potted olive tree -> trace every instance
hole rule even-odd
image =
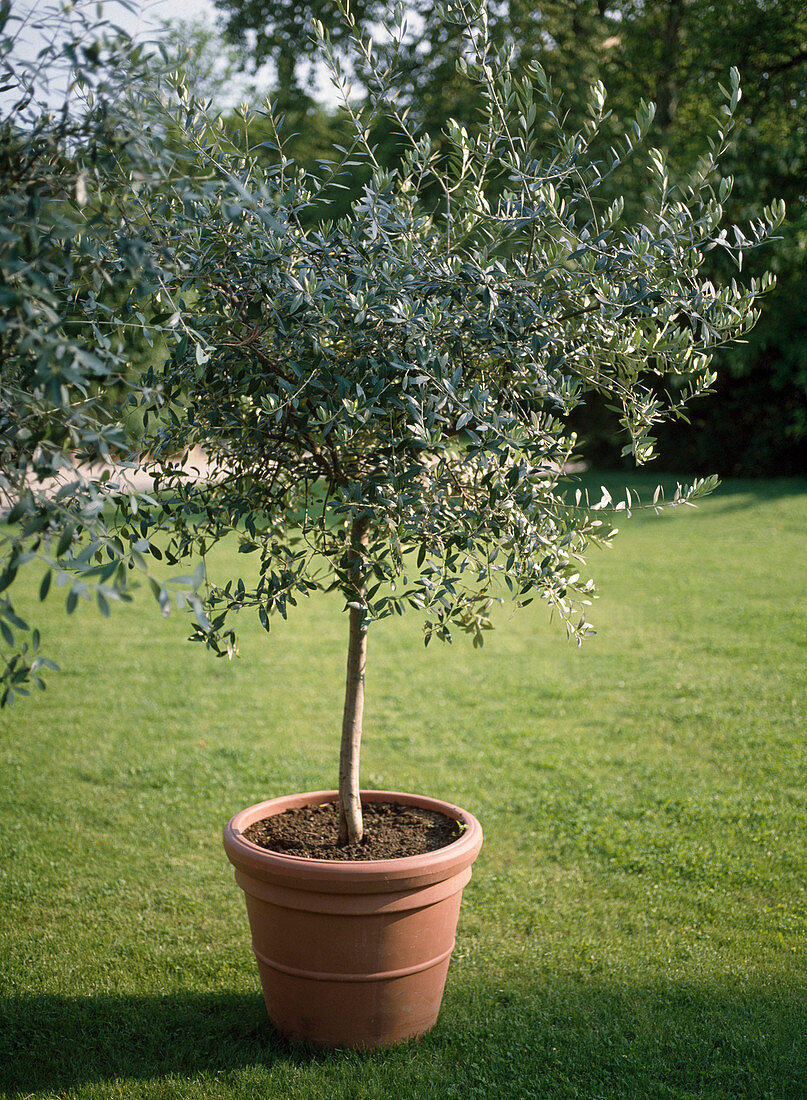
[[[234,615],[252,607],[266,629],[302,596],[327,588],[342,592],[348,623],[347,677],[337,789],[272,800],[237,814],[226,829],[226,849],[244,886],[269,1013],[284,1032],[325,1044],[377,1045],[422,1032],[436,1019],[461,892],[482,839],[472,814],[432,799],[360,790],[359,755],[368,631],[377,620],[412,609],[424,617],[425,642],[464,630],[480,645],[493,600],[542,598],[578,641],[587,633],[586,608],[594,588],[581,572],[586,547],[613,537],[602,507],[567,492],[566,465],[576,449],[568,415],[593,392],[619,410],[627,451],[641,463],[652,457],[654,424],[682,414],[688,401],[711,387],[711,351],[752,327],[757,299],[771,282],[715,287],[699,274],[705,251],[718,246],[736,255],[764,240],[784,214],[776,203],[748,230],[719,228],[730,181],[716,176],[741,91],[733,71],[721,122],[692,178],[675,186],[660,151],[636,152],[654,114],[646,103],[605,163],[591,152],[607,113],[603,87],[592,88],[589,119],[579,132],[565,133],[556,96],[539,66],[516,80],[506,51],[493,50],[484,11],[457,2],[444,13],[464,26],[468,49],[463,65],[480,92],[485,111],[473,132],[452,123],[439,146],[411,128],[391,93],[391,72],[357,34],[353,45],[371,107],[359,111],[324,31],[321,42],[353,125],[354,143],[312,174],[290,163],[270,104],[255,116],[243,109],[244,142],[233,142],[181,87],[170,125],[192,163],[193,185],[137,192],[168,261],[158,297],[177,340],[168,361],[145,380],[151,411],[160,413],[147,458],[157,482],[156,505],[142,512],[150,533],[162,530],[170,562],[200,556],[225,537],[258,563],[245,577],[209,577],[195,636],[222,656],[235,650]],[[430,823],[448,817],[450,843],[433,851],[376,855],[362,817],[379,805],[402,804]],[[320,815],[336,806],[332,858],[266,850],[260,831],[284,821]],[[622,202],[603,200],[626,157],[646,156],[649,190],[641,219],[626,222]],[[329,222],[328,199],[346,164],[364,164],[368,181],[345,218]],[[401,164],[389,172],[378,163],[370,134],[383,118],[402,138]],[[206,455],[205,476],[190,479],[184,459],[193,447]],[[670,502],[690,501],[712,486],[701,480]],[[250,129],[267,132],[258,155],[250,151]]]

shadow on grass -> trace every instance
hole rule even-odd
[[[574,477],[568,492],[572,494],[576,488],[588,493],[593,503],[599,499],[601,486],[607,487],[617,500],[624,495],[624,487],[628,487],[646,503],[650,501],[657,485],[662,485],[667,500],[671,499],[678,484],[685,486],[696,480],[696,475],[688,474],[676,475],[648,467],[638,471],[606,471],[590,470]],[[793,477],[784,478],[746,479],[725,478],[709,498],[745,496],[757,501],[772,500],[807,494],[807,477]]]
[[[807,1095],[807,1000],[803,987],[677,985],[654,989],[560,977],[507,989],[457,976],[436,1028],[422,1044],[340,1061],[346,1087],[363,1082],[390,1096],[416,1070],[419,1089],[405,1095],[430,1097],[609,1098],[775,1098],[801,1100]],[[163,997],[18,997],[0,1003],[0,1089],[18,1098],[36,1091],[59,1092],[86,1084],[194,1075],[284,1064],[310,1071],[312,1088],[323,1071],[333,1084],[334,1056],[281,1040],[269,1026],[260,996],[182,994]]]
[[[460,1019],[437,1025],[450,1042],[468,1043],[468,1052],[458,1065],[476,1064],[475,1074],[458,1081],[457,1097],[481,1097],[492,1095],[547,1100],[706,1100],[806,1100],[807,1088],[807,984],[802,980],[789,984],[761,984],[727,975],[725,983],[677,983],[646,986],[627,980],[621,986],[600,976],[584,977],[556,976],[518,989],[476,985],[474,1005],[457,1004],[456,1014],[467,1018],[469,1032],[463,1040]],[[483,1030],[472,1021],[487,1018]]]
[[[588,495],[592,504],[599,500],[602,486],[607,488],[615,501],[624,500],[626,486],[631,492],[635,503],[631,522],[653,522],[657,517],[650,506],[657,486],[662,486],[665,501],[672,501],[677,485],[687,486],[695,480],[694,475],[683,475],[679,477],[661,472],[655,475],[644,471],[640,474],[587,471],[565,492],[569,500],[577,488]],[[686,509],[688,519],[712,520],[715,508],[722,515],[745,512],[759,505],[807,495],[807,478],[790,477],[774,479],[727,479],[721,482],[715,491],[705,498],[705,509],[699,501],[694,509]],[[608,513],[618,527],[624,524],[624,513]]]
[[[90,997],[24,996],[0,1000],[0,1088],[12,1096],[25,1095],[35,1090],[60,1091],[83,1084],[122,1078],[148,1079],[274,1063],[278,1058],[298,1065],[323,1056],[303,1045],[285,1042],[269,1025],[262,997],[256,995],[176,994],[148,997],[102,995]]]
[[[807,494],[807,478],[801,477],[790,477],[770,479],[735,479],[729,478],[721,482],[715,492],[716,496],[728,497],[740,494],[750,496],[760,500],[772,500]]]

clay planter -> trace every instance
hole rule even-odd
[[[303,858],[267,851],[244,838],[243,831],[254,822],[287,809],[337,800],[336,791],[325,791],[281,797],[252,806],[233,817],[224,830],[224,846],[245,895],[253,942],[269,1017],[283,1034],[322,1046],[379,1047],[426,1033],[437,1018],[454,940],[462,890],[471,877],[471,866],[482,845],[482,830],[476,819],[462,809],[435,799],[386,791],[362,791],[362,801],[397,802],[438,811],[467,826],[458,840],[434,852],[391,860],[335,861]]]

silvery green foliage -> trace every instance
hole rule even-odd
[[[424,614],[426,641],[460,626],[480,643],[491,601],[509,593],[519,605],[543,597],[578,639],[589,630],[584,613],[594,586],[581,572],[586,546],[613,538],[600,501],[595,507],[569,492],[565,470],[577,447],[565,424],[569,413],[594,390],[619,409],[627,451],[643,463],[652,457],[654,424],[678,415],[714,382],[709,356],[754,325],[758,298],[773,280],[715,287],[699,274],[704,254],[717,246],[737,256],[764,241],[784,216],[776,202],[750,228],[721,228],[722,204],[732,184],[717,172],[741,91],[734,70],[714,134],[692,180],[673,186],[661,151],[640,148],[654,109],[645,103],[606,164],[592,160],[589,149],[608,112],[603,86],[592,87],[588,121],[582,131],[566,134],[556,94],[538,66],[525,81],[511,76],[508,53],[492,51],[484,7],[448,3],[443,18],[462,21],[468,42],[464,66],[485,95],[486,113],[473,133],[451,124],[440,147],[410,128],[391,95],[391,71],[376,63],[372,44],[354,36],[354,69],[370,92],[369,115],[352,107],[349,81],[322,30],[322,47],[354,125],[354,143],[310,175],[284,158],[280,124],[268,102],[262,112],[275,133],[267,169],[249,149],[250,112],[243,108],[244,147],[228,146],[216,125],[180,88],[173,123],[198,164],[195,190],[163,195],[161,229],[185,278],[163,292],[185,332],[163,371],[148,380],[172,419],[154,445],[166,498],[160,521],[173,529],[172,557],[196,553],[231,532],[260,562],[257,581],[231,580],[208,589],[209,626],[198,633],[219,652],[233,652],[232,612],[254,606],[264,624],[315,588],[337,587],[372,620],[412,608]],[[598,200],[601,183],[635,155],[647,161],[646,213],[638,223],[625,223],[621,201],[606,205]],[[346,219],[328,222],[327,193],[345,162],[366,164],[369,181]],[[369,129],[383,118],[403,136],[400,168],[387,173],[376,164]],[[189,483],[174,460],[192,446],[204,447],[214,469],[210,484]],[[553,145],[536,147],[530,135],[541,112],[555,127]],[[361,522],[369,523],[369,543],[360,564],[348,549]],[[678,492],[673,503],[690,502],[713,486],[713,478]],[[396,34],[403,34],[404,10],[398,9]]]
[[[765,240],[784,214],[776,203],[746,230],[721,228],[722,203],[731,185],[716,174],[741,91],[734,71],[720,121],[693,179],[673,187],[661,152],[640,150],[653,108],[645,103],[606,164],[588,153],[607,110],[603,86],[592,88],[588,122],[580,132],[565,133],[557,97],[539,67],[524,81],[511,76],[508,54],[491,49],[483,5],[447,4],[443,18],[462,21],[468,41],[464,66],[483,91],[487,111],[473,134],[452,124],[440,149],[409,127],[390,94],[391,72],[376,63],[372,43],[354,37],[354,68],[370,92],[370,115],[355,112],[346,75],[322,31],[322,46],[354,123],[355,141],[312,175],[287,162],[270,103],[263,110],[275,133],[268,169],[249,150],[250,111],[243,109],[244,145],[235,149],[180,86],[172,123],[197,162],[194,192],[176,189],[148,207],[185,278],[163,288],[164,300],[185,332],[164,369],[148,380],[171,420],[153,444],[166,501],[157,521],[173,528],[172,557],[182,558],[235,531],[243,552],[259,555],[258,581],[231,580],[208,591],[209,626],[199,632],[218,651],[233,650],[231,612],[255,606],[263,623],[315,588],[335,586],[371,620],[412,608],[424,613],[426,640],[461,626],[480,642],[491,600],[509,592],[520,605],[540,595],[581,638],[593,584],[581,575],[584,549],[614,535],[600,508],[569,495],[564,471],[577,446],[564,421],[595,390],[619,409],[629,452],[641,463],[652,457],[654,424],[682,414],[688,402],[714,382],[708,361],[714,349],[748,331],[755,319],[757,299],[772,281],[715,287],[699,274],[705,252],[717,246],[737,255]],[[647,161],[646,213],[638,224],[625,223],[621,203],[601,204],[598,189],[631,156]],[[347,218],[328,223],[327,195],[343,164],[365,163],[370,179]],[[401,167],[387,173],[376,164],[369,128],[385,117],[402,135]],[[196,444],[204,448],[214,468],[209,484],[189,483],[174,459]],[[554,143],[535,147],[530,134],[540,111],[554,124]],[[369,542],[360,559],[348,552],[359,526],[368,524]],[[711,486],[700,481],[673,502],[691,501]]]
[[[151,576],[146,557],[151,547],[137,514],[139,494],[111,475],[109,461],[114,455],[119,474],[128,448],[125,433],[105,395],[130,384],[132,334],[148,332],[144,312],[158,282],[159,264],[141,230],[127,214],[125,193],[132,180],[159,170],[159,150],[152,134],[147,148],[140,142],[146,127],[131,93],[153,65],[120,29],[79,4],[50,5],[26,19],[0,3],[0,446],[0,705],[11,703],[32,684],[43,687],[42,672],[55,664],[39,651],[39,633],[14,609],[14,583],[21,571],[39,571],[41,600],[60,590],[71,613],[80,599],[93,599],[103,614],[109,614],[110,602],[128,597],[132,576]],[[34,58],[19,38],[38,33],[45,44]],[[169,600],[164,586],[151,579],[163,607]]]

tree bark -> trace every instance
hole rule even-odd
[[[366,591],[364,568],[364,551],[368,541],[369,523],[365,518],[353,521],[349,554],[350,570],[353,579],[351,603],[361,605],[349,607],[349,641],[344,712],[342,730],[339,777],[339,845],[360,843],[363,835],[363,825],[360,798],[359,766],[364,698],[364,682],[366,658],[366,627],[364,623],[364,602]]]

